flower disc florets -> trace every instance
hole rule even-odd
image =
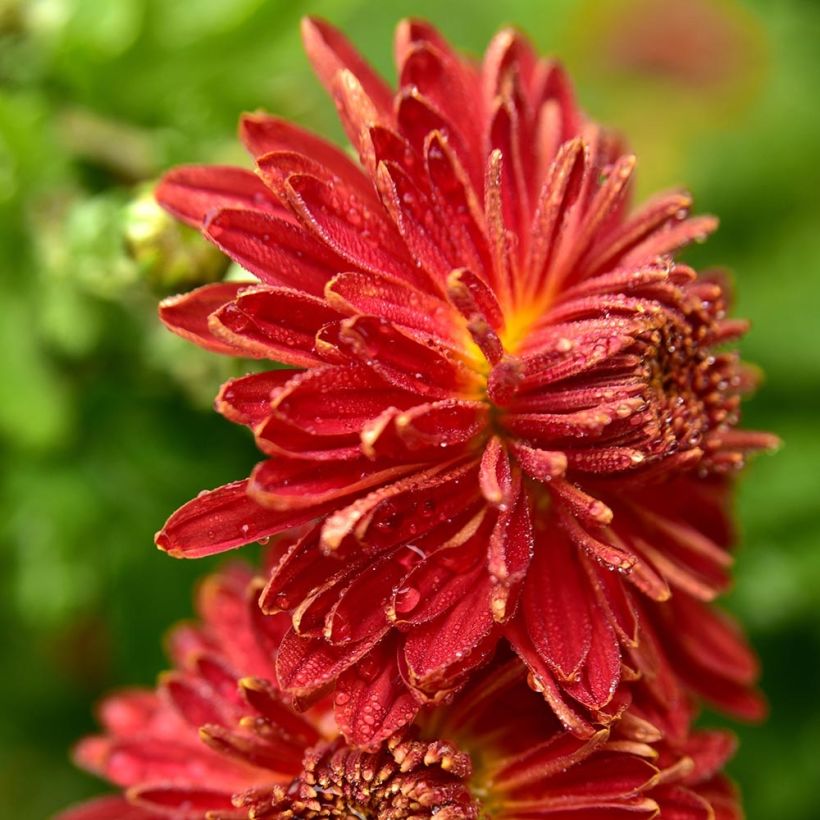
[[[220,283],[165,301],[160,315],[173,330],[215,352],[275,360],[293,368],[253,374],[225,384],[216,405],[228,418],[250,427],[267,459],[245,480],[203,494],[173,515],[156,542],[178,557],[211,554],[313,522],[276,567],[260,602],[266,611],[289,610],[293,621],[277,663],[284,686],[304,697],[337,680],[340,693],[365,692],[379,703],[370,725],[348,709],[339,722],[360,743],[384,738],[411,718],[420,703],[448,698],[505,636],[514,645],[567,725],[594,732],[578,708],[605,722],[618,712],[622,662],[647,667],[640,641],[655,615],[638,616],[636,589],[658,604],[676,593],[712,634],[728,637],[736,664],[722,664],[720,651],[700,652],[708,697],[737,711],[752,712],[745,690],[755,676],[753,661],[721,618],[698,608],[726,586],[730,539],[723,509],[728,471],[741,465],[746,451],[772,446],[772,436],[736,431],[739,399],[753,380],[723,345],[743,333],[744,324],[725,317],[726,292],[717,276],[700,276],[674,259],[675,251],[716,227],[712,217],[690,217],[688,195],[668,192],[630,214],[629,195],[635,160],[613,137],[581,115],[561,67],[537,58],[524,38],[509,30],[496,35],[480,65],[462,58],[427,24],[406,21],[396,35],[399,87],[394,94],[331,26],[310,20],[303,25],[307,52],[337,106],[360,165],[330,144],[272,116],[243,117],[240,134],[256,163],[256,173],[226,167],[187,167],[170,172],[158,188],[158,200],[259,278],[257,283]]]

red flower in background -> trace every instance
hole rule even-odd
[[[716,225],[711,217],[690,218],[687,194],[664,194],[630,215],[628,201],[634,157],[578,111],[566,77],[556,64],[537,59],[523,37],[505,30],[492,41],[480,66],[461,58],[427,24],[402,23],[395,43],[400,87],[395,95],[338,33],[323,22],[304,23],[307,53],[334,99],[362,167],[330,143],[273,117],[253,114],[242,119],[241,136],[256,161],[256,173],[228,167],[186,167],[169,173],[156,193],[160,202],[259,278],[259,284],[214,284],[164,302],[161,317],[175,332],[219,353],[270,359],[292,367],[247,376],[225,384],[216,405],[225,416],[252,429],[261,450],[269,457],[245,480],[202,494],[172,515],[156,542],[173,555],[195,557],[227,550],[316,520],[276,567],[261,600],[264,610],[293,613],[277,662],[281,685],[305,697],[336,680],[342,730],[358,742],[377,742],[411,719],[421,702],[445,699],[490,657],[502,635],[508,638],[563,721],[587,737],[622,710],[621,680],[640,674],[683,679],[687,685],[733,712],[755,714],[760,703],[746,690],[756,675],[755,664],[731,625],[702,605],[726,586],[730,539],[724,508],[729,473],[741,465],[746,451],[773,446],[773,437],[736,430],[740,397],[753,380],[724,345],[741,335],[746,323],[726,318],[726,292],[718,276],[700,276],[671,257],[683,244],[704,238]]]
[[[500,658],[476,677],[450,707],[423,712],[416,724],[368,750],[349,747],[339,733],[327,700],[319,700],[304,714],[296,713],[277,683],[269,649],[287,625],[285,616],[262,616],[254,601],[259,590],[247,570],[235,567],[207,580],[197,595],[201,624],[177,627],[169,640],[175,668],[161,677],[158,689],[121,692],[106,700],[99,711],[106,734],[84,740],[76,751],[77,762],[123,789],[123,794],[101,798],[65,811],[58,820],[121,820],[368,817],[383,820],[465,820],[482,817],[516,820],[535,817],[584,820],[665,816],[691,820],[740,818],[735,790],[718,770],[734,749],[731,737],[724,732],[687,732],[679,743],[659,742],[657,729],[635,714],[585,740],[564,731],[524,682],[521,664]]]

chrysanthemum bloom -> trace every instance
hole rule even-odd
[[[718,771],[733,749],[731,737],[721,732],[696,732],[677,747],[653,743],[653,727],[639,719],[625,719],[613,729],[582,740],[563,730],[537,696],[525,686],[520,662],[498,660],[473,680],[451,707],[426,711],[415,725],[366,750],[349,746],[339,732],[327,702],[319,700],[304,714],[296,713],[278,687],[269,649],[287,625],[285,616],[262,616],[255,602],[258,590],[247,571],[237,567],[206,580],[197,599],[202,623],[178,628],[169,643],[176,668],[163,676],[157,689],[120,692],[103,703],[100,714],[106,734],[81,741],[76,754],[79,763],[124,789],[122,794],[99,799],[66,811],[59,820],[194,820],[198,818],[366,818],[396,820],[545,817],[566,819],[674,817],[678,820],[732,819],[740,816],[734,789]]]
[[[174,331],[218,353],[271,359],[293,368],[254,374],[225,384],[216,405],[229,419],[250,426],[262,451],[270,456],[245,480],[202,494],[174,514],[156,539],[160,547],[177,556],[211,555],[319,519],[276,569],[261,602],[266,611],[290,610],[294,621],[278,659],[283,685],[304,695],[341,676],[340,688],[379,689],[361,682],[357,662],[372,664],[399,688],[382,687],[383,734],[411,717],[419,702],[448,696],[506,634],[560,714],[571,724],[575,708],[619,711],[613,700],[625,662],[646,667],[624,653],[640,643],[641,624],[672,644],[666,654],[699,659],[688,676],[722,705],[747,714],[758,709],[746,691],[755,667],[729,625],[703,605],[727,584],[729,534],[724,508],[728,482],[748,451],[773,445],[771,436],[736,430],[740,397],[753,380],[724,345],[741,335],[746,323],[727,318],[725,289],[718,275],[699,276],[671,256],[685,243],[703,238],[716,226],[712,217],[688,217],[690,198],[680,191],[662,195],[630,215],[628,201],[634,161],[618,141],[582,116],[560,67],[536,58],[522,36],[503,30],[478,65],[461,58],[426,24],[405,21],[396,36],[399,89],[395,95],[340,35],[323,22],[305,22],[307,53],[334,99],[361,164],[312,134],[265,114],[243,117],[240,135],[256,161],[256,173],[229,167],[184,167],[171,172],[158,188],[158,200],[259,278],[259,284],[223,283],[172,298],[162,305],[162,318]]]

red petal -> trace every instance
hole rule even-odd
[[[319,731],[310,723],[308,718],[296,712],[281,692],[273,687],[269,681],[256,678],[244,678],[239,681],[239,687],[245,701],[268,721],[266,731],[275,732],[276,742],[294,747],[299,752],[304,752],[304,748],[317,744],[321,738]],[[302,758],[300,753],[297,759]]]
[[[378,274],[386,274],[426,286],[426,276],[419,276],[396,229],[387,218],[359,198],[354,191],[339,184],[329,184],[309,175],[291,175],[287,183],[289,201],[307,228],[321,241],[355,268]]]
[[[336,645],[363,640],[383,631],[387,623],[386,608],[401,577],[407,569],[392,555],[371,563],[353,578],[352,582],[340,593],[336,602],[325,620],[324,636],[327,640]]]
[[[470,152],[471,157],[475,162],[481,154],[482,127],[481,117],[475,117],[475,102],[480,92],[477,73],[471,65],[457,54],[440,34],[428,24],[413,20],[400,23],[396,33],[395,55],[400,87],[404,89],[416,88],[440,110],[449,112]]]
[[[361,659],[373,646],[373,641],[365,641],[358,645],[333,646],[319,638],[307,638],[299,636],[294,630],[290,630],[285,636],[280,646],[276,659],[277,677],[283,688],[297,695],[310,695],[335,679],[346,669]]]
[[[299,371],[281,369],[255,373],[231,380],[222,385],[215,402],[215,409],[234,423],[255,427],[271,414],[272,393],[286,385]]]
[[[718,228],[718,221],[716,217],[708,216],[701,216],[688,219],[664,230],[653,233],[643,242],[629,252],[623,259],[621,264],[626,267],[637,267],[654,261],[657,257],[665,254],[672,253],[693,242],[702,241]]]
[[[513,481],[514,477],[513,468],[506,446],[501,437],[494,435],[487,443],[482,452],[478,478],[482,494],[486,501],[502,510],[508,509],[513,500]]]
[[[64,811],[55,816],[54,820],[162,820],[162,816],[131,804],[122,795],[103,797],[75,806]]]
[[[748,645],[737,623],[718,609],[707,606],[684,595],[674,595],[669,604],[669,616],[665,623],[672,629],[674,623],[686,624],[686,629],[678,630],[678,641],[691,662],[738,683],[747,685],[755,681],[759,674],[759,663],[753,651]]]
[[[326,461],[343,461],[358,458],[362,452],[358,437],[354,435],[328,436],[315,435],[305,431],[274,411],[271,415],[264,419],[256,432],[257,447],[268,456],[307,461],[321,462]]]
[[[319,547],[319,530],[316,526],[290,547],[271,574],[267,585],[259,598],[259,605],[265,613],[273,613],[294,608],[337,573],[343,566],[341,562],[322,553]],[[352,572],[358,568],[358,563],[355,558],[348,561]]]
[[[585,265],[589,276],[603,270],[610,270],[617,265],[622,257],[638,244],[663,229],[663,227],[685,219],[692,202],[691,198],[686,192],[674,192],[659,195],[646,203],[633,215],[597,241]]]
[[[566,691],[579,702],[591,709],[600,710],[611,701],[620,681],[621,663],[620,649],[613,629],[601,612],[593,612],[591,642],[588,653],[577,681],[569,682],[566,686]]]
[[[577,230],[570,243],[565,243],[558,252],[549,279],[550,286],[555,287],[573,279],[582,268],[578,265],[580,259],[603,229],[612,222],[616,221],[618,215],[625,206],[636,161],[634,155],[627,155],[619,158],[612,168],[604,171],[604,181],[600,184],[596,181],[586,183],[597,187],[588,206],[579,220]],[[601,172],[590,164],[587,166],[588,180]]]
[[[670,820],[713,820],[715,814],[707,800],[692,791],[676,785],[662,785],[652,791],[652,796],[657,802],[661,810],[661,816]]]
[[[411,632],[405,643],[404,654],[413,685],[428,691],[433,688],[438,691],[452,688],[456,672],[461,672],[462,660],[470,658],[476,652],[485,657],[484,646],[493,633],[494,627],[489,604],[490,586],[485,569],[481,568],[471,575],[472,580],[471,589],[446,612],[426,625]]]
[[[234,715],[232,710],[214,694],[210,685],[205,681],[184,675],[178,672],[168,672],[161,677],[159,690],[168,700],[194,731],[206,723],[225,723],[232,719],[238,719],[239,715]]]
[[[533,643],[543,658],[559,676],[566,680],[572,680],[581,668],[590,650],[592,639],[592,621],[589,605],[591,595],[576,552],[566,538],[542,525],[536,535],[537,540],[534,559],[528,573],[523,595],[522,610],[525,626]]]
[[[153,782],[160,783],[196,784],[206,782],[214,788],[224,789],[230,793],[251,781],[260,774],[241,763],[224,759],[202,744],[196,734],[185,740],[165,738],[161,744],[151,737],[140,737],[116,740],[112,746],[106,764],[105,777],[120,786],[129,786]]]
[[[115,693],[106,697],[98,707],[99,720],[109,734],[126,736],[135,734],[139,730],[150,726],[152,731],[158,734],[163,734],[167,725],[171,733],[179,729],[178,721],[173,717],[168,721],[168,710],[165,704],[159,701],[156,692],[139,689],[132,689]]]
[[[433,283],[440,283],[457,262],[449,237],[447,226],[436,220],[432,203],[426,191],[422,190],[405,170],[393,162],[380,162],[377,169],[376,182],[383,204],[399,231],[411,257],[429,274]]]
[[[387,321],[376,317],[360,316],[343,321],[339,336],[340,343],[346,352],[364,361],[383,378],[395,386],[429,399],[471,398],[477,384],[478,376],[461,361],[431,342],[424,344],[415,340]]]
[[[337,550],[351,534],[372,551],[412,539],[446,520],[460,510],[465,476],[472,468],[471,464],[454,466],[451,461],[428,469],[411,469],[408,475],[396,481],[384,485],[328,516],[322,528],[321,543],[325,550]],[[402,520],[407,523],[400,527]],[[458,500],[453,504],[454,497]]]
[[[363,457],[359,459],[342,462],[328,462],[319,473],[314,463],[284,458],[265,461],[256,466],[252,474],[248,490],[249,494],[265,507],[285,511],[292,515],[294,510],[314,510],[313,517],[329,504],[338,507],[343,499],[360,494],[367,489],[393,481],[413,470],[413,466],[380,467]],[[303,520],[307,517],[306,512],[301,515]]]
[[[284,775],[295,775],[300,771],[303,748],[296,745],[274,741],[270,742],[266,737],[259,737],[247,732],[229,730],[222,726],[209,724],[201,727],[199,731],[199,738],[221,757],[235,760],[239,763],[264,770],[265,775],[280,778]]]
[[[528,116],[520,92],[519,78],[512,78],[493,103],[493,111],[489,125],[490,149],[500,151],[504,159],[501,167],[504,221],[508,227],[519,239],[519,245],[514,252],[519,260],[523,259],[530,242],[529,228],[530,216],[530,184],[534,184],[534,159],[531,149],[531,136],[528,132]],[[526,280],[523,275],[513,282],[514,289],[519,296]]]
[[[393,95],[386,83],[379,77],[344,36],[340,32],[325,21],[314,18],[305,18],[302,23],[302,34],[304,47],[316,73],[328,92],[332,94],[334,79],[340,70],[347,69],[357,78],[366,93],[385,117],[389,119],[392,109]]]
[[[232,666],[221,690],[235,696],[235,674],[270,676],[272,665],[266,651],[265,635],[259,628],[257,599],[260,585],[251,582],[250,572],[246,572],[244,579],[231,579],[224,568],[220,573],[209,576],[200,585],[196,598],[197,610],[207,629],[207,633],[218,643],[216,655],[223,659],[223,671],[225,662]],[[267,618],[266,633],[274,632],[280,637],[284,632],[286,619]],[[197,675],[210,677],[212,683],[219,670],[211,670],[207,675],[200,658],[190,658],[196,665]]]
[[[334,278],[327,286],[325,294],[329,304],[341,313],[348,315],[367,314],[380,317],[409,330],[416,331],[425,338],[432,337],[445,344],[460,346],[464,343],[463,323],[451,306],[434,295],[414,287],[405,282],[376,274],[354,273],[342,273]]]
[[[651,763],[635,755],[602,751],[563,772],[553,774],[547,783],[538,790],[547,799],[558,799],[568,806],[586,806],[593,808],[608,801],[639,795],[650,788],[657,779],[658,771]]]
[[[285,215],[285,211],[274,195],[259,179],[255,174],[244,169],[227,166],[180,166],[168,172],[163,178],[155,191],[155,197],[162,206],[177,218],[196,228],[200,228],[206,217],[220,209],[241,207],[256,211],[269,212]]]
[[[323,537],[328,547],[335,548],[348,533],[353,533],[373,554],[401,543],[410,544],[422,537],[436,546],[451,538],[455,538],[469,519],[476,514],[475,466],[472,462],[456,464],[448,463],[411,473],[407,478],[381,488],[329,517],[324,527]]]
[[[543,287],[543,280],[557,244],[560,240],[560,231],[566,213],[577,198],[584,164],[583,146],[580,140],[576,139],[563,144],[554,160],[550,163],[547,177],[540,192],[531,230],[532,236],[525,268],[531,278],[532,288],[531,292],[536,293]]]
[[[485,208],[487,231],[493,262],[491,283],[500,303],[504,306],[510,306],[513,295],[513,281],[517,270],[510,239],[512,227],[505,223],[504,200],[508,194],[503,185],[505,159],[497,148],[488,155],[484,188],[485,194]]]
[[[273,152],[296,152],[304,155],[349,185],[356,188],[363,194],[373,195],[372,186],[360,167],[355,164],[341,149],[311,132],[278,117],[262,113],[244,114],[240,121],[240,137],[253,157],[259,159]]]
[[[530,447],[519,442],[513,441],[510,446],[512,451],[521,467],[529,476],[543,482],[548,482],[563,475],[566,471],[567,461],[565,454],[559,451],[549,451]]]
[[[213,333],[250,354],[297,366],[311,366],[322,362],[315,349],[315,336],[323,325],[338,318],[338,314],[317,297],[284,288],[259,287],[247,288],[233,300],[213,313],[209,319],[209,326]]]
[[[285,389],[277,395],[272,408],[279,416],[295,426],[315,436],[355,436],[357,441],[364,425],[388,407],[410,408],[419,398],[408,392],[396,389],[384,381],[369,368],[356,362],[341,366],[329,366],[313,369],[293,378]],[[263,427],[257,432],[264,438],[265,432]]]
[[[235,356],[245,356],[249,355],[240,348],[213,335],[208,324],[209,315],[233,300],[241,289],[248,287],[248,283],[233,282],[206,285],[183,294],[168,297],[160,303],[159,314],[160,320],[174,333],[212,352]]]
[[[155,785],[145,786],[141,785],[129,790],[128,799],[138,806],[150,811],[157,811],[164,817],[187,817],[204,816],[206,812],[218,812],[221,817],[225,811],[229,816],[234,813],[230,791],[209,789],[205,786],[167,785]]]
[[[516,756],[493,774],[493,781],[501,783],[504,790],[519,788],[523,786],[536,788],[553,776],[564,772],[577,765],[599,749],[608,737],[608,730],[600,730],[590,738],[580,738],[568,732],[556,732],[550,739],[540,743]]]
[[[505,635],[515,651],[530,671],[530,687],[541,693],[560,721],[568,730],[578,737],[591,738],[597,730],[578,711],[569,705],[560,690],[549,668],[532,642],[522,616],[520,615],[505,627]]]
[[[633,646],[637,645],[639,624],[637,611],[621,577],[583,556],[582,562],[596,596],[599,605],[607,612],[611,624],[623,643]]]
[[[492,263],[484,227],[485,223],[483,210],[467,172],[455,151],[441,131],[434,131],[425,139],[424,154],[426,167],[442,223],[448,226],[453,242],[458,249],[458,257],[462,266],[473,271],[488,282],[492,267]]]
[[[208,219],[203,229],[204,234],[228,256],[267,284],[291,288],[322,297],[326,283],[347,264],[322,243],[318,241],[302,227],[273,215],[245,210],[221,209]]]
[[[719,774],[727,762],[734,754],[737,748],[737,738],[731,732],[723,730],[705,730],[692,733],[685,747],[685,755],[692,759],[695,765],[694,769],[687,777],[687,783],[693,784],[703,782]]]
[[[528,494],[522,485],[520,474],[515,474],[513,481],[512,500],[509,509],[501,510],[489,540],[487,566],[494,583],[491,595],[491,608],[494,620],[500,623],[505,622],[513,615],[519,588],[525,577],[533,554],[533,532]]]
[[[337,683],[335,698],[335,715],[340,729],[350,743],[367,747],[379,744],[400,728],[413,720],[419,708],[419,703],[408,690],[401,676],[396,659],[397,643],[396,639],[385,639],[358,663],[342,674]]]
[[[427,623],[449,611],[473,591],[477,582],[486,578],[486,572],[479,562],[481,556],[480,549],[483,545],[481,535],[486,529],[477,531],[476,537],[466,544],[444,545],[424,556],[397,586],[388,608],[390,618],[399,625],[410,624],[416,626]]]
[[[211,491],[206,491],[177,510],[168,520],[163,528],[156,536],[157,546],[175,557],[201,557],[229,550],[270,536],[310,520],[318,512],[308,509],[276,511],[260,506],[247,495],[248,480],[232,483]]]
[[[391,407],[376,418],[364,425],[361,432],[362,450],[371,458],[382,457],[406,461],[439,461],[443,458],[451,459],[460,453],[458,449],[475,441],[486,428],[488,409],[486,403],[452,400],[446,400],[416,406],[406,410]]]

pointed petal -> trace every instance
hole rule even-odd
[[[569,704],[563,695],[549,667],[544,661],[532,641],[522,615],[520,615],[505,627],[505,634],[513,649],[530,671],[530,687],[541,693],[560,721],[568,730],[578,737],[589,738],[595,734],[596,730],[585,716],[581,715],[578,710]]]
[[[401,625],[410,624],[416,626],[430,622],[452,609],[458,602],[463,600],[486,575],[481,563],[481,533],[486,530],[478,530],[475,538],[464,544],[442,546],[424,555],[411,571],[407,573],[398,585],[388,606],[388,614],[392,622]]]
[[[317,471],[315,464],[310,461],[300,461],[284,458],[264,461],[253,470],[248,488],[249,495],[267,508],[282,511],[292,516],[296,510],[314,510],[314,516],[329,505],[339,507],[343,500],[376,486],[388,483],[415,469],[414,465],[386,467],[374,464],[368,459],[363,457],[347,461],[326,463],[321,471]]]
[[[276,667],[278,680],[284,689],[298,696],[309,696],[340,676],[340,674],[367,654],[374,644],[369,640],[357,645],[333,646],[320,638],[306,637],[299,636],[294,630],[290,630],[283,639],[276,657]]]
[[[202,493],[179,509],[170,517],[155,539],[157,546],[175,557],[201,557],[226,551],[270,536],[310,520],[317,512],[310,509],[276,511],[260,506],[247,495],[248,481],[244,480]]]
[[[228,419],[238,424],[255,427],[271,414],[271,402],[273,393],[286,385],[299,371],[282,369],[254,373],[228,381],[223,384],[215,401],[215,409]]]
[[[333,93],[333,82],[339,70],[346,69],[356,76],[361,85],[383,116],[388,118],[392,110],[393,95],[386,83],[380,78],[342,34],[327,22],[316,18],[304,18],[302,22],[302,36],[305,50],[317,75],[329,93]]]
[[[274,399],[272,409],[282,419],[314,436],[355,436],[357,441],[364,426],[387,408],[394,407],[406,409],[418,401],[418,397],[394,387],[382,379],[366,366],[354,362],[347,365],[335,365],[311,369],[293,377]],[[256,431],[261,438],[265,438],[265,426]]]
[[[574,548],[565,538],[551,533],[542,525],[537,533],[535,555],[528,573],[523,595],[522,610],[525,626],[534,645],[545,662],[564,680],[572,680],[581,668],[590,650],[592,639],[592,614],[589,607],[590,591]]]
[[[355,192],[340,185],[331,185],[309,175],[291,175],[286,184],[289,202],[307,229],[354,268],[377,274],[386,274],[407,281],[425,285],[427,277],[418,274],[395,227],[387,218],[359,198]]]
[[[493,436],[484,448],[479,473],[479,482],[484,498],[491,504],[500,508],[505,508],[509,506],[512,500],[512,474],[509,456],[501,438],[497,436]]]
[[[124,796],[118,795],[98,798],[75,806],[57,814],[53,820],[158,820],[157,815],[140,807],[130,804]]]
[[[478,650],[483,656],[482,648],[494,629],[489,603],[490,585],[485,571],[482,567],[472,577],[471,589],[447,611],[426,625],[410,633],[406,639],[404,654],[412,684],[428,692],[432,687],[436,690],[446,689],[452,685],[455,670],[461,671],[462,659],[469,658]]]
[[[242,349],[214,335],[209,328],[208,321],[210,314],[233,300],[242,289],[247,287],[248,283],[212,283],[179,295],[168,297],[160,303],[159,318],[172,332],[212,352],[235,356],[248,356]]]
[[[195,228],[200,228],[208,215],[222,208],[239,208],[285,215],[284,209],[274,195],[253,172],[244,169],[227,166],[180,166],[168,172],[162,179],[155,191],[155,199],[171,214]]]
[[[592,626],[590,647],[577,680],[568,682],[565,690],[579,702],[591,709],[596,710],[602,709],[612,700],[620,680],[621,664],[620,650],[614,630],[600,611],[592,612],[591,624]]]
[[[313,133],[279,117],[262,113],[244,114],[240,121],[240,137],[248,150],[255,159],[260,160],[266,155],[276,152],[294,152],[304,155],[350,186],[365,194],[373,195],[372,186],[360,167],[348,157],[343,150]]]
[[[404,461],[438,461],[457,457],[461,448],[473,444],[485,429],[488,411],[486,403],[452,400],[446,400],[419,405],[404,411],[393,406],[363,426],[361,436],[363,452],[372,458],[382,457]]]
[[[512,499],[508,509],[500,511],[488,544],[487,567],[493,582],[490,604],[493,618],[497,623],[504,623],[515,614],[518,593],[527,573],[534,550],[533,531],[528,494],[522,483],[520,473],[516,472],[513,478]]]
[[[349,315],[366,314],[381,317],[407,330],[416,331],[421,338],[433,338],[444,344],[454,346],[463,345],[464,339],[463,322],[449,304],[429,292],[416,288],[406,282],[377,274],[355,273],[342,273],[329,282],[325,290],[328,303],[342,314]]]
[[[315,337],[323,325],[338,319],[338,314],[321,299],[291,289],[260,286],[246,288],[233,299],[210,315],[208,325],[214,335],[252,355],[263,357],[298,367],[315,365],[323,363],[315,349]]]
[[[324,627],[324,638],[334,645],[353,643],[369,638],[374,634],[383,632],[388,623],[386,609],[399,580],[407,569],[391,554],[379,560],[370,563],[365,570],[357,574],[339,595],[335,603],[326,617]],[[361,605],[363,601],[368,602],[366,606]]]
[[[431,341],[425,344],[414,339],[386,320],[369,316],[358,316],[343,321],[339,335],[339,340],[345,352],[363,361],[384,379],[395,386],[429,400],[439,400],[463,397],[470,399],[478,384],[478,375],[447,349]]]
[[[271,214],[226,208],[218,211],[208,218],[203,229],[204,234],[227,255],[266,284],[290,288],[318,296],[322,296],[326,283],[347,264],[323,244],[319,242],[299,225]]]
[[[336,719],[342,732],[350,743],[370,747],[379,744],[414,718],[419,709],[420,705],[407,688],[400,673],[396,657],[398,641],[394,639],[385,639],[375,647],[358,663],[342,674],[338,680],[334,699]]]

